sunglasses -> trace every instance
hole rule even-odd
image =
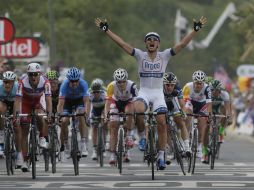
[[[127,82],[126,81],[117,81],[118,84],[122,84]]]
[[[164,85],[169,87],[170,86],[175,86],[175,84],[171,83],[165,83]]]
[[[5,84],[9,84],[13,82],[14,81],[3,80],[4,85]]]
[[[145,40],[148,41],[159,41],[159,39],[155,37],[149,37]]]
[[[28,73],[29,78],[30,77],[35,76],[36,77],[40,75],[40,73],[33,72],[35,73]]]
[[[79,79],[77,80],[70,80],[71,83],[76,83],[80,80]]]
[[[195,82],[196,85],[203,85],[205,83],[201,82]]]
[[[91,92],[95,94],[96,93],[100,93],[100,91],[93,91]]]

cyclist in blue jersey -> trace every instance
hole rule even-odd
[[[140,80],[140,90],[137,99],[135,103],[135,112],[145,112],[148,108],[150,103],[152,106],[152,111],[160,112],[161,113],[166,113],[167,107],[164,99],[163,88],[163,75],[166,69],[169,59],[173,56],[179,53],[193,38],[206,22],[206,18],[201,17],[199,21],[194,21],[193,31],[188,34],[177,44],[172,48],[167,49],[161,52],[158,50],[160,43],[160,36],[155,32],[150,32],[145,35],[144,41],[146,46],[147,52],[141,50],[133,47],[127,43],[121,38],[110,30],[108,24],[106,20],[102,20],[98,18],[95,21],[96,26],[106,33],[109,38],[110,38],[118,45],[127,53],[135,57],[137,61]],[[159,170],[164,170],[166,166],[164,156],[167,140],[167,128],[165,116],[164,114],[156,115],[158,131],[158,148],[159,152],[157,161]],[[141,138],[139,146],[140,150],[145,150],[146,146],[145,130],[145,126],[143,116],[139,116],[137,119],[137,126],[140,133]]]
[[[85,109],[87,109],[87,105],[89,100],[88,90],[88,86],[87,82],[83,79],[81,78],[81,74],[80,70],[75,67],[73,67],[68,70],[66,77],[68,77],[62,83],[60,89],[58,106],[57,107],[57,112],[66,114],[67,113],[72,113],[74,109],[77,113],[85,113]],[[79,121],[79,128],[81,136],[81,156],[85,158],[88,154],[86,143],[87,141],[87,134],[88,132],[84,117],[78,117]],[[65,146],[64,147],[68,149],[68,127],[70,119],[71,118],[65,117],[62,119],[61,126],[62,130],[66,136],[62,138],[65,139],[60,143]]]
[[[13,106],[16,93],[18,87],[18,83],[16,80],[16,75],[14,72],[10,71],[5,71],[2,76],[2,80],[0,80],[0,114],[4,114],[8,112],[10,114],[14,113],[13,112]],[[4,126],[4,122],[2,118],[0,118],[0,156],[3,156],[4,144],[4,130],[3,132]]]

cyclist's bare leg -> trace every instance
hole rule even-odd
[[[188,132],[184,121],[183,120],[181,116],[176,116],[175,115],[174,120],[176,124],[178,128],[179,127],[181,131],[181,136],[183,140],[185,140],[189,138]]]
[[[137,128],[139,133],[143,133],[145,129],[145,127],[144,116],[140,116],[142,115],[136,117]],[[145,105],[143,101],[138,100],[134,102],[134,108],[136,113],[144,113],[145,111]]]
[[[208,135],[207,130],[208,126],[207,128],[207,118],[201,117],[199,118],[198,119],[198,125],[199,137],[199,141],[202,145],[206,145],[208,141],[205,140],[209,138],[205,137]]]
[[[126,120],[126,124],[125,126],[128,132],[132,130],[133,126],[133,116],[127,116]],[[128,113],[133,114],[134,112],[134,107],[133,103],[128,104],[125,108],[125,113]]]
[[[110,130],[110,152],[112,152],[112,153],[116,151],[117,138],[118,126],[118,122],[116,121],[111,121],[109,122]]]
[[[22,125],[21,123],[21,130],[22,134],[21,132],[22,137],[21,142],[21,146],[23,157],[25,161],[27,160],[28,146],[28,137],[29,129],[29,125]]]
[[[61,145],[64,146],[64,142],[67,141],[68,141],[68,126],[70,123],[69,118],[65,117],[63,117],[61,121]]]
[[[6,104],[0,101],[0,114],[5,114],[7,110],[7,108]],[[4,128],[4,119],[2,118],[0,118],[0,130],[3,130]]]
[[[166,118],[164,114],[160,115],[157,115],[156,118],[157,122],[158,136],[158,146],[159,150],[165,151],[167,142],[167,131]]]

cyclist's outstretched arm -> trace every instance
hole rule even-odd
[[[102,20],[100,18],[96,18],[95,21],[96,26],[98,27],[106,33],[115,43],[121,47],[124,51],[130,55],[131,55],[133,51],[133,47],[127,43],[120,37],[114,33],[110,30],[107,22],[106,19]]]
[[[58,113],[62,113],[63,112],[64,102],[65,104],[65,99],[63,98],[59,98],[59,101],[57,107],[57,111]]]
[[[205,17],[202,16],[199,20],[198,23],[194,18],[193,23],[193,30],[188,34],[177,44],[173,47],[173,49],[175,53],[175,54],[179,53],[182,49],[186,47],[191,40],[193,39],[196,34],[203,26],[207,21]]]

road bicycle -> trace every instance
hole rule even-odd
[[[104,136],[105,138],[103,126],[104,124],[104,118],[102,117],[94,116],[90,118],[91,120],[91,124],[92,126],[97,128],[97,145],[96,149],[97,148],[96,152],[97,154],[97,160],[99,163],[101,168],[102,166],[103,168],[104,162],[104,158],[103,154],[105,151],[105,141]]]
[[[214,169],[215,162],[217,155],[218,157],[220,147],[219,138],[219,120],[218,122],[217,118],[226,118],[226,116],[224,115],[219,115],[213,114],[212,117],[212,119],[209,126],[210,126],[209,135],[209,141],[208,148],[209,156],[210,168],[213,169]]]
[[[15,139],[13,125],[12,118],[14,117],[7,112],[6,114],[0,116],[4,119],[4,152],[6,163],[6,167],[7,175],[12,175],[14,174],[15,164],[15,155],[16,151],[15,144]]]
[[[127,116],[132,116],[134,115],[130,113],[126,113],[122,112],[120,113],[109,113],[108,115],[108,119],[110,115],[111,116],[115,115],[119,116],[119,125],[117,137],[117,145],[116,149],[117,161],[117,166],[120,174],[122,174],[122,170],[123,156],[126,151],[124,150],[126,149],[125,144],[125,135],[124,124],[126,121]]]
[[[136,116],[140,116],[142,115],[146,117],[146,124],[148,127],[147,140],[146,149],[144,153],[144,160],[146,160],[148,164],[148,166],[151,166],[152,178],[153,181],[155,178],[155,174],[154,176],[155,170],[155,165],[158,171],[157,161],[157,157],[158,149],[157,150],[158,144],[157,123],[156,118],[154,118],[158,115],[164,114],[166,113],[162,113],[149,111],[148,112],[140,113],[135,113]]]
[[[71,113],[63,114],[59,114],[59,119],[60,121],[62,117],[70,117],[71,119],[71,155],[74,167],[74,173],[75,175],[79,175],[79,162],[81,157],[81,153],[79,149],[78,138],[77,139],[78,135],[78,117],[85,117],[85,113],[75,113],[75,111],[72,112],[74,113],[69,114]]]
[[[38,132],[37,121],[36,117],[40,116],[44,117],[42,116],[46,117],[48,115],[45,113],[35,113],[35,111],[33,108],[31,114],[17,114],[17,117],[31,117],[31,121],[29,125],[28,145],[28,160],[29,168],[32,166],[32,179],[36,179],[36,165],[37,157],[40,153],[39,154],[38,136]]]
[[[167,113],[167,117],[168,129],[171,139],[172,146],[171,146],[173,149],[174,156],[176,159],[178,164],[179,164],[184,175],[186,175],[184,168],[184,162],[183,158],[187,158],[184,148],[181,141],[180,140],[178,136],[178,133],[177,128],[174,121],[173,120],[173,116],[179,115],[181,113]],[[189,166],[190,164],[190,159],[187,159],[188,163]]]

